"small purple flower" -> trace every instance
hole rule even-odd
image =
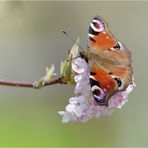
[[[134,82],[127,87],[125,91],[118,92],[113,95],[110,99],[108,103],[108,106],[103,106],[97,105],[93,98],[91,87],[89,83],[89,70],[88,63],[82,58],[78,57],[72,61],[72,67],[73,71],[77,74],[74,76],[74,80],[76,84],[74,92],[75,96],[70,98],[69,100],[69,104],[65,107],[65,111],[60,111],[59,114],[63,116],[62,121],[64,123],[71,121],[80,121],[84,122],[89,120],[91,118],[95,117],[97,118],[101,116],[107,115],[111,115],[114,110],[118,108],[121,108],[128,100],[127,98],[129,93],[132,91],[135,86]]]
[[[77,59],[73,60],[72,64],[72,68],[75,72],[79,74],[83,74],[83,73],[87,72],[87,67],[88,67],[84,59],[83,59],[79,57]]]

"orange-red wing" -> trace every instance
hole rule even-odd
[[[116,91],[117,87],[116,81],[105,71],[101,68],[94,64],[94,65],[91,66],[90,71],[90,84],[92,88],[92,93],[93,91],[94,98],[99,105],[108,105],[108,101],[111,95]]]
[[[94,17],[90,24],[88,36],[88,48],[89,48],[88,52],[88,56],[90,67],[90,80],[93,93],[96,100],[99,99],[98,104],[103,105],[103,103],[107,105],[108,101],[113,93],[124,90],[132,81],[132,76],[131,57],[130,53],[128,50],[123,44],[116,40],[114,36],[112,35],[103,19],[97,16],[95,17]],[[105,100],[103,100],[104,92],[105,92]],[[102,93],[103,95],[101,95],[101,91]]]

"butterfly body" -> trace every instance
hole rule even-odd
[[[107,26],[104,20],[100,17],[96,16],[97,17],[94,17],[90,24],[88,36],[88,49],[87,53],[80,53],[81,57],[85,59],[89,64],[90,70],[90,75],[89,77],[93,95],[94,99],[98,105],[105,106],[107,106],[109,100],[114,93],[125,90],[127,87],[132,81],[132,73],[131,60],[131,56],[129,50],[112,35]]]

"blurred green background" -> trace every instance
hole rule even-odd
[[[73,87],[65,85],[55,85],[44,88],[40,90],[34,90],[30,88],[19,88],[0,86],[0,147],[51,147],[88,147],[123,146],[136,147],[148,146],[148,96],[148,88],[147,84],[148,70],[147,66],[148,60],[148,2],[61,2],[48,2],[2,1],[0,3],[0,79],[31,81],[37,80],[45,74],[45,68],[54,63],[57,73],[59,73],[60,61],[64,60],[68,50],[74,44],[61,33],[61,29],[65,29],[75,40],[79,35],[81,39],[81,46],[85,49],[87,45],[87,33],[90,20],[96,15],[100,15],[107,21],[112,32],[119,40],[125,43],[132,53],[133,64],[135,81],[137,86],[133,92],[129,96],[129,101],[122,109],[115,111],[111,117],[105,117],[98,119],[92,119],[85,123],[73,123],[63,124],[57,112],[63,109],[68,104],[68,100],[73,94]]]

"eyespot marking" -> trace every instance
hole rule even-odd
[[[99,33],[103,31],[104,31],[105,27],[105,23],[104,25],[103,21],[98,18],[94,18],[90,24],[90,28],[95,32]]]
[[[101,105],[101,103],[105,103],[106,99],[105,98],[105,93],[100,87],[94,86],[92,88],[93,91],[93,95],[95,100],[97,104]]]

